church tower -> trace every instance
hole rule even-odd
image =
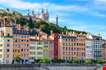
[[[49,21],[49,14],[48,9],[46,9],[44,15],[44,19],[47,21]]]
[[[49,21],[49,14],[48,9],[43,9],[42,7],[41,13],[39,17],[40,19],[45,21]]]

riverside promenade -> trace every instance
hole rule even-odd
[[[75,65],[71,64],[8,64],[10,65],[6,64],[2,64],[1,66],[0,64],[0,70],[97,70],[97,66],[95,65],[83,65],[73,64]]]

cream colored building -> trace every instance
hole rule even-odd
[[[7,22],[7,17],[3,17],[5,18],[0,18],[0,64],[11,64],[13,59],[13,32],[11,27],[11,23],[10,25],[11,22]]]
[[[53,58],[53,54],[55,53],[52,53],[54,45],[53,41],[52,40],[48,40],[50,39],[46,36],[48,35],[44,33],[43,32],[38,30],[34,30],[34,32],[31,32],[36,34],[31,35],[30,40],[30,46],[29,44],[30,50],[30,59],[33,63],[34,60],[45,58],[52,59]]]

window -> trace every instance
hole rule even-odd
[[[20,41],[23,42],[23,40]]]
[[[41,52],[37,52],[38,55],[44,54]]]
[[[7,54],[7,58],[9,58],[9,54]]]
[[[11,50],[7,49],[7,53],[8,52]]]
[[[11,45],[7,44],[7,48],[8,47]]]
[[[17,42],[17,40],[14,41]]]
[[[2,49],[0,49],[0,52],[2,52]]]
[[[10,40],[7,40],[8,43]]]
[[[2,44],[0,44],[0,47],[2,47]]]
[[[37,47],[37,51],[38,50],[42,49],[42,47]]]
[[[30,49],[35,49],[35,47],[31,46]]]
[[[23,51],[23,49],[20,50]]]
[[[0,53],[0,58],[2,58],[2,55]]]

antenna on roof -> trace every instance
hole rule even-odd
[[[58,27],[58,16],[56,16],[56,24]]]

